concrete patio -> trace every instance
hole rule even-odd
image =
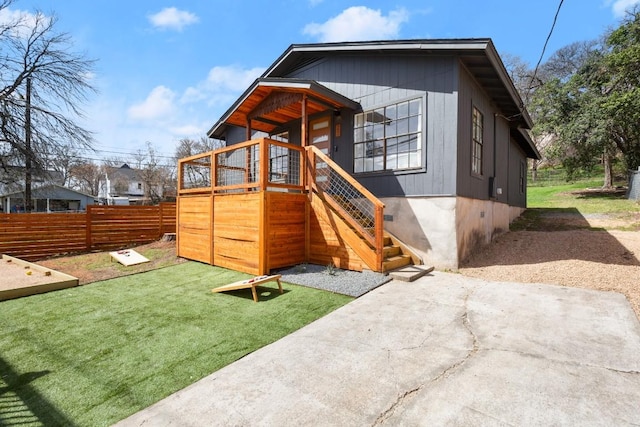
[[[436,271],[412,283],[391,281],[308,326],[216,372],[193,385],[120,422],[118,426],[209,425],[454,425],[458,426],[551,425],[640,425],[640,325],[628,302],[621,294],[545,285],[488,282]]]

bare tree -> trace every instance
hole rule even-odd
[[[175,193],[175,165],[171,165],[163,164],[157,154],[155,149],[151,143],[147,141],[146,146],[146,152],[139,150],[135,156],[139,177],[142,182],[145,193],[145,198],[149,200],[151,204],[156,204],[167,199],[167,195],[171,193]]]
[[[80,107],[87,99],[88,94],[94,92],[90,79],[94,62],[72,51],[72,43],[69,36],[56,30],[57,17],[36,12],[9,15],[14,17],[0,24],[0,168],[7,170],[12,166],[25,166],[25,199],[27,213],[31,208],[31,175],[34,169],[43,169],[45,164],[45,153],[62,148],[90,148],[93,134],[76,123],[83,116]],[[9,9],[14,0],[0,0],[0,12]]]
[[[80,162],[77,162],[69,168],[70,181],[73,187],[82,192],[92,195],[97,196],[100,190],[100,182],[105,179],[105,173],[103,167],[90,161],[84,161]]]
[[[202,136],[198,140],[194,139],[184,138],[180,140],[176,148],[175,155],[176,160],[194,155],[211,151],[224,147],[224,142],[222,141]]]
[[[180,140],[175,152],[176,166],[179,159],[184,158],[218,149],[224,147],[224,141],[209,138],[202,136],[198,140],[186,138]],[[183,172],[177,172],[183,174],[182,178],[183,182],[188,182],[194,185],[201,186],[206,186],[210,185],[210,166],[204,165],[200,167],[196,164],[192,164],[184,168]]]

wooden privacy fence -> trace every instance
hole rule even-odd
[[[165,233],[176,233],[176,203],[162,203],[158,206],[88,206],[86,213],[42,213],[20,214],[0,214],[0,253],[2,253],[32,261],[51,256],[67,253],[114,249],[133,244],[143,244],[157,240]]]

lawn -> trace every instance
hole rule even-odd
[[[541,187],[528,187],[527,192],[527,204],[529,208],[577,209],[582,214],[598,213],[603,214],[624,214],[640,212],[640,205],[635,201],[627,199],[625,189],[606,191],[601,189],[602,180],[584,180],[573,183]]]
[[[527,209],[522,216],[511,225],[510,229],[514,231],[518,230],[543,231],[562,230],[580,228],[592,229],[600,231],[604,229],[634,231],[640,230],[640,203],[626,198],[626,192],[624,188],[618,188],[611,190],[602,190],[600,179],[584,179],[577,182],[543,186],[527,187]],[[585,218],[598,218],[598,226],[592,228]],[[570,215],[577,219],[567,225],[567,219]],[[564,217],[561,222],[558,217]]]
[[[277,340],[349,302],[352,298],[314,289],[283,283],[284,294],[279,294],[275,283],[259,288],[260,302],[254,303],[249,290],[212,295],[210,288],[249,277],[241,273],[193,262],[178,265],[140,274],[94,283],[89,285],[0,303],[0,425],[50,425],[81,426],[110,425],[215,371],[257,349]]]

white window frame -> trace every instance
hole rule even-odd
[[[483,175],[484,128],[484,114],[475,106],[472,107],[471,134],[471,171],[473,175],[479,176]]]

